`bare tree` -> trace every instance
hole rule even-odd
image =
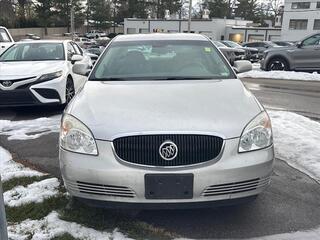
[[[267,3],[267,9],[268,13],[272,15],[273,17],[273,22],[278,14],[279,15],[281,8],[282,5],[283,7],[284,1],[282,0],[268,0]]]

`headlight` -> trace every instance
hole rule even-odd
[[[63,71],[58,71],[56,72],[42,75],[42,76],[37,80],[41,82],[46,81],[53,80],[53,79],[61,77],[63,75]]]
[[[92,134],[88,128],[84,124],[74,117],[70,115],[65,114],[62,119],[61,125],[60,136],[60,145],[63,149],[74,152],[79,153],[93,155],[98,155],[96,143]]]
[[[271,145],[273,141],[271,123],[270,119],[267,113],[266,112],[262,112],[252,120],[245,128],[241,136],[239,144],[239,149],[237,150],[241,153],[242,152],[246,152],[260,149],[265,148]]]

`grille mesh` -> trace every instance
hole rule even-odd
[[[223,139],[215,136],[183,134],[170,134],[166,135],[145,135],[122,137],[114,140],[113,142],[115,151],[118,157],[125,161],[136,164],[151,166],[181,166],[202,163],[214,159],[220,154],[223,144]],[[172,141],[177,145],[178,151],[177,157],[174,159],[169,161],[162,159],[159,153],[159,146],[166,141]]]
[[[27,104],[31,104],[38,103],[32,95],[30,91],[20,90],[10,90],[6,91],[4,90],[0,90],[0,106],[5,105],[12,105]]]

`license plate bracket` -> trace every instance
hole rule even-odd
[[[193,199],[193,192],[194,174],[145,174],[145,198],[148,199]]]

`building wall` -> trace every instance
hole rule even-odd
[[[188,20],[155,20],[129,19],[125,19],[124,24],[124,34],[140,33],[155,32],[187,32],[188,28]],[[191,23],[191,32],[203,34],[209,37],[214,40],[227,39],[226,34],[226,26],[241,26],[245,27],[248,23],[252,23],[252,21],[239,20],[227,19],[212,19],[210,20],[193,20]]]
[[[226,34],[227,39],[242,43],[243,42],[247,42],[266,41],[279,40],[281,37],[281,29],[271,28],[253,28],[248,27],[244,28],[236,27],[227,27]]]
[[[316,8],[318,0],[285,0],[285,2],[283,20],[281,36],[282,41],[283,40],[294,41],[298,41],[307,36],[308,35],[315,33],[320,32],[320,30],[315,30],[313,29],[314,25],[314,20],[316,19],[320,19],[320,8]],[[299,30],[297,30],[289,29],[289,24],[291,19],[304,19],[308,20],[307,29]],[[308,9],[292,9],[292,3],[294,2],[310,2],[310,8]]]

